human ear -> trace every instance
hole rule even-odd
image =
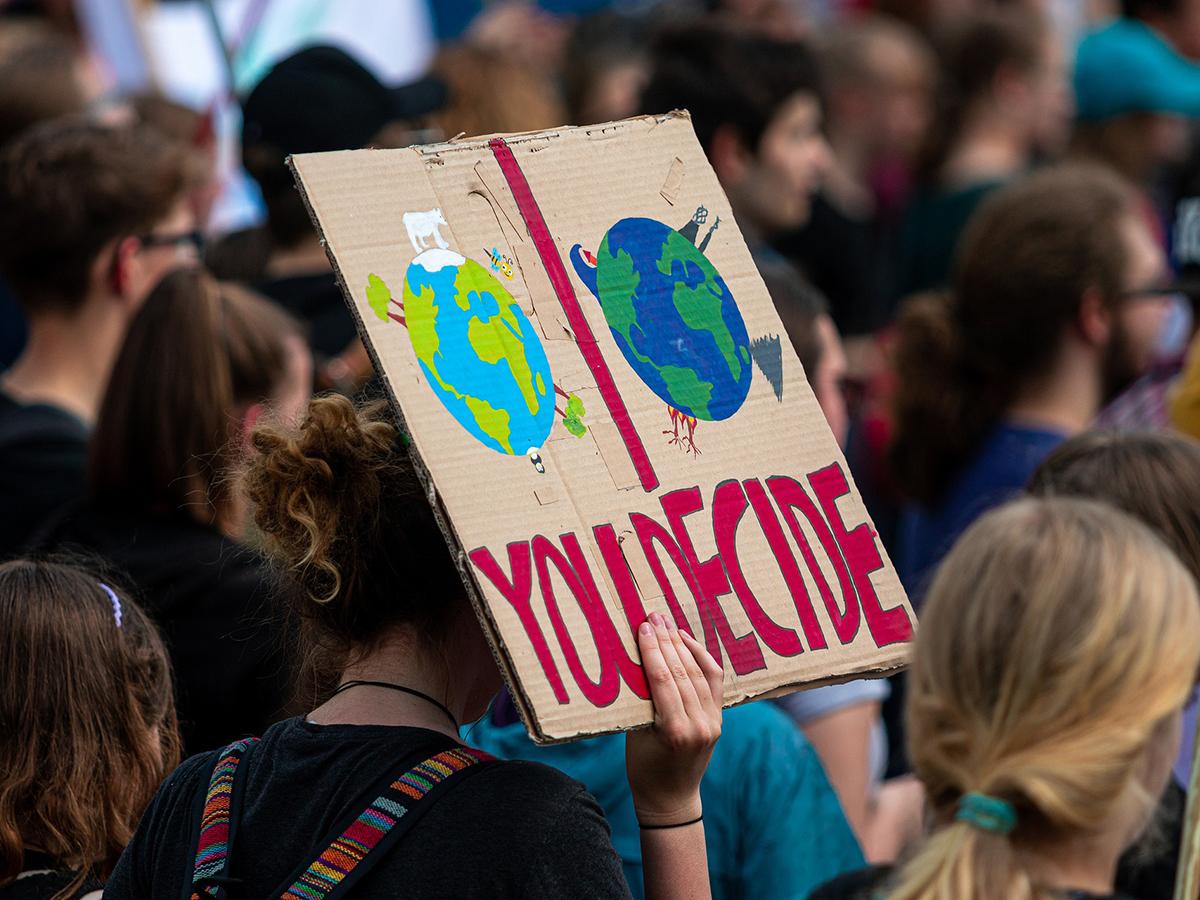
[[[108,286],[112,293],[124,299],[129,299],[136,289],[138,262],[137,258],[141,245],[135,237],[126,237],[116,242],[111,252],[111,261],[108,267],[109,282]]]
[[[1093,346],[1103,346],[1108,343],[1113,329],[1113,313],[1096,288],[1088,288],[1082,297],[1077,318],[1077,327],[1085,342]]]

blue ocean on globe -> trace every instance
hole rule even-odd
[[[522,455],[541,448],[555,420],[553,382],[548,358],[532,323],[506,289],[481,265],[450,250],[430,249],[417,256],[409,266],[405,275],[404,306],[408,331],[420,365],[435,395],[465,430],[487,447],[504,454]]]
[[[738,411],[747,397],[752,374],[749,336],[743,318],[724,280],[704,255],[678,231],[656,220],[635,217],[620,220],[608,230],[591,266],[585,264],[576,249],[571,255],[577,272],[598,297],[616,343],[640,379],[667,404],[683,414],[705,420],[724,420]]]

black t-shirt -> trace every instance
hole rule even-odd
[[[894,872],[894,868],[890,866],[874,866],[848,873],[831,880],[813,890],[810,894],[808,900],[874,900],[881,896]],[[1062,900],[1133,900],[1126,895],[1121,893],[1099,895],[1081,891],[1073,891],[1068,890],[1060,893]]]
[[[0,561],[21,554],[38,529],[64,505],[76,501],[84,494],[87,452],[88,431],[84,423],[69,412],[49,404],[22,404],[0,391]]]
[[[347,306],[333,271],[260,281],[252,287],[273,300],[309,327],[309,344],[318,356],[327,359],[342,353],[357,335],[355,320]]]
[[[289,633],[281,623],[279,589],[268,565],[250,550],[183,513],[162,516],[103,508],[87,503],[60,521],[36,542],[40,550],[82,550],[100,556],[131,581],[136,598],[161,629],[174,668],[178,712],[186,754],[221,747],[241,737],[260,733],[281,717],[291,698],[293,675],[286,658]]]
[[[630,893],[602,811],[583,786],[554,769],[535,763],[513,761],[495,764],[470,776],[445,793],[353,889],[358,900],[485,897],[494,898],[628,898]],[[266,897],[319,854],[331,829],[352,809],[365,809],[372,790],[389,771],[398,775],[429,756],[456,746],[450,738],[426,729],[383,726],[317,725],[293,718],[270,729],[246,763],[245,804],[237,827],[230,876],[245,880],[239,897]],[[188,760],[167,780],[150,805],[107,886],[104,900],[145,900],[180,897],[193,865],[199,813],[217,754],[210,753]]]
[[[101,890],[102,884],[89,875],[71,892],[59,898],[59,893],[69,887],[76,880],[76,873],[59,868],[53,860],[41,853],[26,850],[23,863],[23,871],[14,882],[0,888],[0,900],[71,900],[79,900],[89,894]]]

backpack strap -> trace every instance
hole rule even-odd
[[[200,818],[200,825],[189,894],[190,900],[222,900],[227,896],[224,885],[228,875],[230,856],[244,795],[244,779],[236,776],[244,770],[243,764],[259,741],[255,736],[235,742],[222,751],[213,769]]]
[[[319,856],[289,879],[282,890],[273,893],[285,900],[334,900],[341,897],[380,860],[440,796],[468,776],[496,760],[490,754],[472,748],[460,747],[439,753],[421,762],[395,779],[385,783],[376,798],[361,812],[341,822],[326,838],[326,846]]]

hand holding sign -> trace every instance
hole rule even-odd
[[[691,821],[701,816],[699,785],[721,730],[723,687],[723,671],[701,643],[656,612],[638,629],[638,642],[654,709],[654,726],[626,735],[626,766],[638,822],[649,827],[663,827]]]

